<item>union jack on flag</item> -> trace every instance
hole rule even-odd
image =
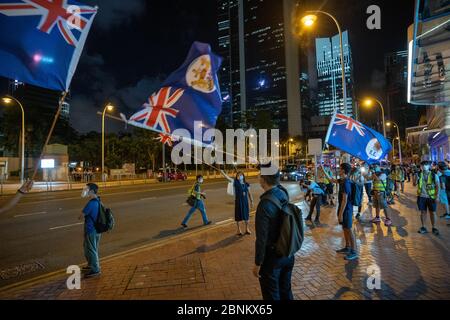
[[[72,46],[76,46],[79,40],[73,31],[75,29],[81,32],[88,26],[89,19],[83,15],[92,15],[97,12],[97,8],[84,5],[77,5],[69,4],[67,0],[23,0],[19,2],[0,2],[0,13],[5,15],[14,17],[35,16],[40,16],[40,20],[36,28],[41,31],[50,34],[56,26],[61,35],[68,44]]]
[[[167,117],[176,118],[179,112],[180,111],[173,108],[173,107],[183,95],[184,91],[183,89],[174,89],[171,87],[164,87],[149,97],[148,103],[144,104],[144,109],[131,117],[129,121],[138,123],[149,129],[160,132],[159,140],[165,144],[172,145],[172,140],[170,136],[171,130]]]
[[[364,127],[362,124],[350,117],[338,113],[337,115],[336,113],[336,119],[334,123],[336,125],[342,125],[346,126],[346,129],[352,132],[353,132],[354,128],[358,133],[359,135],[363,137],[365,136]]]
[[[53,90],[68,91],[72,80],[75,74],[85,44],[97,13],[98,8],[85,5],[75,0],[0,0],[0,76],[25,83]]]
[[[392,149],[392,145],[382,134],[359,122],[349,117],[339,113],[335,113],[329,127],[325,140],[325,143],[333,146],[370,164],[376,163],[385,157]]]

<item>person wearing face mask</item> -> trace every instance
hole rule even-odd
[[[231,184],[232,182],[234,187],[235,203],[235,220],[237,224],[238,233],[236,234],[239,236],[243,236],[244,234],[241,230],[240,223],[244,220],[246,229],[245,235],[252,235],[249,227],[250,213],[250,207],[253,208],[253,198],[250,191],[250,185],[246,182],[244,172],[237,172],[235,179],[230,177],[221,169],[221,173]]]
[[[190,190],[190,195],[194,197],[195,201],[193,207],[189,211],[183,221],[181,225],[185,229],[188,227],[187,224],[196,210],[198,209],[201,213],[204,225],[210,225],[212,222],[208,220],[204,203],[203,199],[206,199],[206,195],[201,189],[201,185],[203,184],[204,180],[202,175],[198,175],[196,178],[196,181],[194,185]]]
[[[87,278],[99,276],[101,274],[98,251],[101,235],[97,233],[95,226],[100,210],[100,200],[98,196],[98,187],[95,183],[90,183],[83,189],[81,197],[89,200],[78,219],[81,220],[84,218],[84,254],[88,264],[88,266],[82,270],[86,272],[85,277]]]
[[[373,207],[375,208],[376,213],[376,217],[371,221],[374,223],[381,223],[380,212],[382,210],[384,210],[385,218],[385,226],[390,227],[392,224],[390,217],[389,209],[386,198],[388,190],[388,177],[386,173],[382,171],[382,169],[377,165],[372,176],[373,185],[372,194]]]
[[[315,180],[313,174],[307,173],[307,181],[302,186],[303,188],[311,191],[313,198],[310,205],[310,209],[309,214],[305,220],[306,221],[312,222],[312,217],[315,207],[316,209],[316,215],[314,223],[320,226],[320,215],[321,211],[320,209],[323,202],[323,198],[325,197],[325,193],[323,189]]]
[[[417,231],[421,234],[424,234],[428,232],[425,226],[427,210],[429,213],[432,226],[432,233],[437,236],[439,233],[438,229],[435,226],[436,220],[436,210],[437,206],[436,199],[440,192],[440,185],[438,177],[435,173],[431,172],[431,165],[429,161],[423,161],[421,164],[422,172],[418,174],[417,183],[417,202],[418,208],[421,213],[421,221],[422,227]]]

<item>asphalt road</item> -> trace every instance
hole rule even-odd
[[[35,194],[28,195],[10,212],[0,216],[0,287],[50,272],[66,268],[70,265],[78,265],[84,262],[82,245],[83,241],[83,222],[77,219],[86,202],[78,191],[71,191]],[[103,257],[129,250],[143,245],[160,241],[184,232],[179,226],[189,208],[184,202],[192,182],[180,182],[165,184],[130,186],[109,188],[101,192],[102,201],[113,210],[116,221],[116,226],[113,232],[102,237],[99,254]],[[214,180],[205,183],[204,190],[207,195],[206,206],[209,219],[216,223],[234,220],[234,199],[226,194],[227,180]],[[201,216],[198,212],[193,217],[187,231],[198,228],[203,228]],[[251,179],[252,192],[257,203],[262,190],[255,179]],[[298,196],[299,187],[295,184],[287,184],[288,189],[293,198]],[[0,205],[5,202],[7,198],[0,198]]]

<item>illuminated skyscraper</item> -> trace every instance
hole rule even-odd
[[[316,55],[318,79],[318,106],[319,116],[332,115],[336,109],[342,113],[344,113],[342,82],[342,72],[340,52],[340,47],[339,34],[331,38],[316,38]],[[354,112],[353,83],[353,68],[351,50],[348,38],[348,33],[346,30],[343,34],[344,58],[345,69],[347,89],[347,114],[353,116]]]
[[[218,0],[219,53],[224,57],[224,64],[221,71],[220,78],[224,101],[224,110],[222,117],[236,128],[260,127],[266,125],[264,119],[269,115],[270,125],[278,129],[283,137],[301,135],[302,131],[300,92],[300,74],[298,50],[298,43],[291,30],[295,1],[291,0],[274,1],[270,0]]]

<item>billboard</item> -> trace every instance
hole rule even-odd
[[[439,105],[446,106],[450,105],[450,0],[416,0],[415,17],[415,22],[409,33],[409,63],[408,86],[408,102],[417,105]]]

